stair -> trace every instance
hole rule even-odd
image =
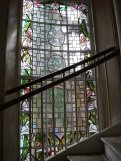
[[[121,161],[121,136],[117,136],[119,137],[104,137],[100,139],[103,141],[105,148],[105,154],[110,161]]]
[[[67,158],[68,160],[73,161],[109,161],[105,155],[68,155]]]
[[[105,155],[101,154],[103,155],[68,155],[67,158],[68,160],[73,161],[121,161],[121,136],[116,136],[118,137],[101,137],[102,142],[104,143]]]
[[[85,139],[77,144],[74,145],[59,153],[55,156],[47,159],[46,161],[68,161],[66,160],[73,161],[121,161],[121,126],[121,122],[117,123],[117,124],[107,128],[102,131],[91,136],[87,139]],[[108,152],[110,149],[110,155]],[[114,154],[116,150],[116,154],[114,156]],[[107,147],[109,149],[107,152]],[[110,147],[112,145],[114,147]],[[118,148],[115,150],[113,149]],[[114,137],[109,137],[112,136]],[[109,144],[111,143],[111,145]],[[104,148],[105,146],[106,148]]]

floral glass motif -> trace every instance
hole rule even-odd
[[[88,110],[88,116],[89,130],[90,135],[93,134],[98,131],[98,127],[97,124],[98,126],[97,119],[97,111],[96,96],[96,88],[95,81],[92,81],[88,80],[87,83],[87,102],[88,106],[87,104]]]
[[[68,81],[48,90],[29,99],[24,100],[20,104],[21,108],[20,115],[20,153],[21,161],[42,161],[47,157],[53,155],[61,150],[65,149],[65,143],[69,146],[78,141],[79,141],[87,136],[87,126],[89,125],[88,136],[96,132],[98,128],[97,123],[96,89],[94,74],[94,70],[88,70],[85,74]],[[82,2],[78,5],[74,3],[68,3],[63,1],[60,3],[48,1],[48,2],[33,0],[35,1],[27,0],[23,0],[22,32],[21,49],[21,84],[25,84],[36,78],[46,75],[71,65],[87,58],[91,56],[90,36],[90,32],[88,24],[88,8],[86,3]],[[28,87],[22,90],[21,94],[23,95],[41,86],[39,83],[30,88]],[[52,80],[48,80],[42,84],[45,85],[53,81]],[[64,120],[64,108],[66,108],[66,120]],[[80,66],[75,69],[76,71],[82,68],[82,66]],[[66,124],[66,135],[64,129],[64,124]],[[55,115],[53,119],[53,109],[54,107]],[[53,123],[55,120],[55,128],[53,128]],[[62,75],[58,75],[58,79],[62,77]],[[41,112],[43,108],[43,117]],[[89,115],[86,119],[86,113]],[[87,100],[84,99],[86,95]],[[78,125],[78,131],[76,126],[76,125]],[[84,82],[86,77],[86,83]],[[55,143],[55,149],[53,148]],[[88,118],[88,125],[87,124],[87,120]]]

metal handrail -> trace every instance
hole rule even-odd
[[[50,88],[56,85],[68,80],[85,72],[88,70],[89,70],[105,62],[110,59],[119,55],[119,51],[121,50],[115,48],[109,55],[104,57],[99,60],[98,60],[95,62],[85,67],[84,68],[77,71],[73,73],[68,75],[69,76],[65,76],[65,77],[55,81],[51,83],[41,87],[35,90],[31,91],[31,92],[17,98],[12,100],[0,105],[0,111],[4,110],[15,104],[19,103],[24,100],[29,98],[37,94]]]
[[[111,48],[105,50],[86,59],[80,62],[74,64],[70,66],[63,69],[59,70],[55,72],[45,76],[32,81],[26,84],[22,85],[19,86],[6,91],[5,93],[6,95],[14,93],[20,91],[20,90],[25,88],[28,87],[29,87],[35,84],[40,83],[43,81],[53,77],[60,74],[64,74],[63,73],[68,71],[72,69],[78,67],[76,66],[82,65],[88,62],[98,58],[109,53],[110,52],[116,49],[115,47],[111,47]]]

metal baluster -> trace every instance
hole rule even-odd
[[[31,143],[32,145],[32,131],[33,119],[32,115],[33,109],[33,97],[29,97],[31,98],[28,98],[29,106],[29,147],[30,157],[30,161],[32,160],[32,154],[31,153],[32,147]],[[30,90],[31,92],[31,88],[30,86]]]
[[[77,82],[76,77],[74,77],[74,81],[75,93],[75,105],[76,119],[76,129],[75,136],[77,133],[76,142],[78,142],[78,114],[77,103],[77,99],[76,101],[77,97],[77,91],[76,88],[77,84],[76,80]],[[74,67],[74,74],[76,70]]]
[[[43,120],[43,92],[41,92],[41,125],[42,139],[42,160],[44,160],[44,128],[43,123],[44,125]],[[43,82],[41,82],[41,88],[43,86]]]
[[[67,117],[66,116],[66,93],[65,95],[66,89],[66,84],[65,80],[63,84],[64,86],[64,136],[65,142],[64,140],[65,146],[65,150],[67,147],[66,141],[67,135],[66,137],[67,132],[66,125],[67,124],[66,121]],[[63,73],[63,77],[65,77],[65,73]]]
[[[55,142],[55,100],[54,87],[52,87],[52,110],[53,124],[53,132],[54,137],[53,140],[54,138],[53,142],[54,150],[54,155],[56,155],[56,151]],[[54,78],[52,78],[52,82],[54,82]]]
[[[29,111],[30,109],[29,113],[30,115],[29,116],[31,121],[32,119],[32,123],[30,120],[30,147],[31,150],[29,151],[32,151],[32,145],[31,147],[32,142],[31,137],[33,133],[33,127],[31,127],[32,124],[33,126],[33,102],[34,96],[29,98],[32,100],[30,100],[30,104]],[[32,52],[32,70],[33,68],[33,45],[34,47],[33,42],[32,40],[32,50],[31,48]],[[33,24],[32,26],[32,39],[33,37]],[[33,4],[33,8],[32,13],[34,13],[34,2]],[[32,160],[32,157],[30,152],[30,161]],[[33,86],[30,87],[30,92],[32,88],[33,91]],[[33,17],[32,18],[33,20]],[[32,23],[32,22],[31,21],[31,23]]]
[[[48,109],[47,100],[47,89],[45,92],[45,113],[46,123],[45,127],[46,125],[46,155],[48,158],[48,147],[49,149],[48,144],[48,136],[49,138],[48,129],[48,114],[47,107]],[[43,82],[46,84],[47,84],[47,81]]]
[[[86,137],[90,136],[89,135],[89,131],[88,118],[88,110],[87,97],[87,82],[86,73],[84,73],[84,99],[85,105],[86,119]],[[85,64],[84,63],[83,68],[85,68]]]

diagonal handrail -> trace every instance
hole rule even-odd
[[[116,49],[115,47],[111,47],[111,48],[105,50],[86,59],[80,62],[74,64],[70,66],[63,69],[59,70],[55,72],[45,76],[32,81],[26,84],[22,85],[19,86],[6,91],[5,93],[6,95],[8,94],[12,94],[12,93],[20,91],[20,90],[25,88],[28,87],[29,87],[35,84],[40,83],[43,81],[53,77],[60,74],[64,74],[63,73],[68,71],[80,65],[82,65],[88,62],[98,58],[109,53],[110,52]]]
[[[104,57],[99,60],[98,60],[95,62],[85,67],[84,68],[66,76],[65,77],[55,81],[51,83],[41,87],[35,90],[31,91],[31,92],[17,98],[12,100],[0,105],[0,111],[4,110],[15,104],[20,103],[20,102],[33,96],[50,88],[56,85],[68,80],[85,72],[88,70],[93,68],[107,61],[107,60],[111,60],[110,59],[119,55],[119,51],[121,50],[115,48],[109,55]]]

